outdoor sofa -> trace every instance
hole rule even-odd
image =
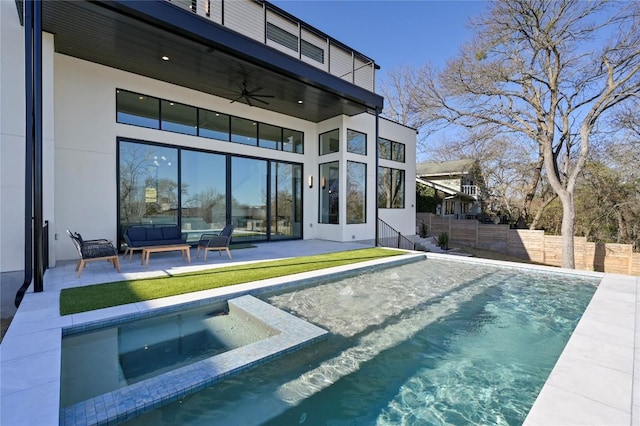
[[[131,261],[134,250],[141,250],[145,247],[168,245],[184,245],[187,241],[187,234],[181,232],[180,228],[176,225],[133,225],[125,230],[124,237],[127,247],[124,254],[124,258],[129,253]]]

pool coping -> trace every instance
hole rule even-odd
[[[61,344],[63,334],[71,330],[77,332],[115,324],[124,319],[173,311],[189,307],[194,307],[247,295],[257,295],[302,285],[314,285],[367,272],[424,260],[426,256],[424,252],[412,252],[402,251],[403,255],[384,258],[237,285],[168,297],[63,316],[59,315],[59,291],[39,293],[26,293],[21,305],[0,348],[0,424],[28,426],[60,425],[62,420],[60,404]],[[115,418],[105,424],[114,424],[118,416],[117,411]]]

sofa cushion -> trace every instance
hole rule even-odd
[[[131,242],[134,243],[146,240],[146,229],[143,227],[132,227],[127,229],[127,235]]]
[[[163,239],[168,240],[179,240],[181,239],[181,235],[180,231],[177,226],[166,226],[168,227],[163,227],[161,228],[162,234]]]
[[[149,241],[159,240],[163,240],[162,230],[159,228],[146,228],[146,240]]]

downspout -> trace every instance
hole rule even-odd
[[[25,160],[25,189],[24,230],[24,271],[25,277],[22,285],[16,294],[14,302],[16,308],[19,306],[27,289],[30,285],[33,277],[32,262],[32,205],[33,173],[33,147],[34,139],[33,116],[33,88],[32,84],[33,58],[33,4],[32,0],[25,0],[23,4],[24,16],[25,48]]]
[[[34,292],[43,292],[44,262],[44,243],[43,196],[43,112],[42,53],[42,0],[34,0],[34,87],[35,85],[34,95],[35,111],[34,116],[35,138],[34,161],[34,232],[34,267],[35,271],[34,282]]]
[[[375,197],[374,201],[375,205],[375,246],[377,247],[379,244],[379,207],[378,203],[379,191],[378,185],[379,177],[378,175],[379,171],[379,117],[380,111],[378,107],[376,107],[375,114],[375,180],[374,184],[375,192]]]

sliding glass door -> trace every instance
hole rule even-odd
[[[129,140],[119,140],[118,184],[120,236],[131,225],[179,224],[188,237],[188,242],[196,242],[203,233],[220,231],[228,222],[234,226],[233,242],[302,238],[302,165],[173,147]]]

